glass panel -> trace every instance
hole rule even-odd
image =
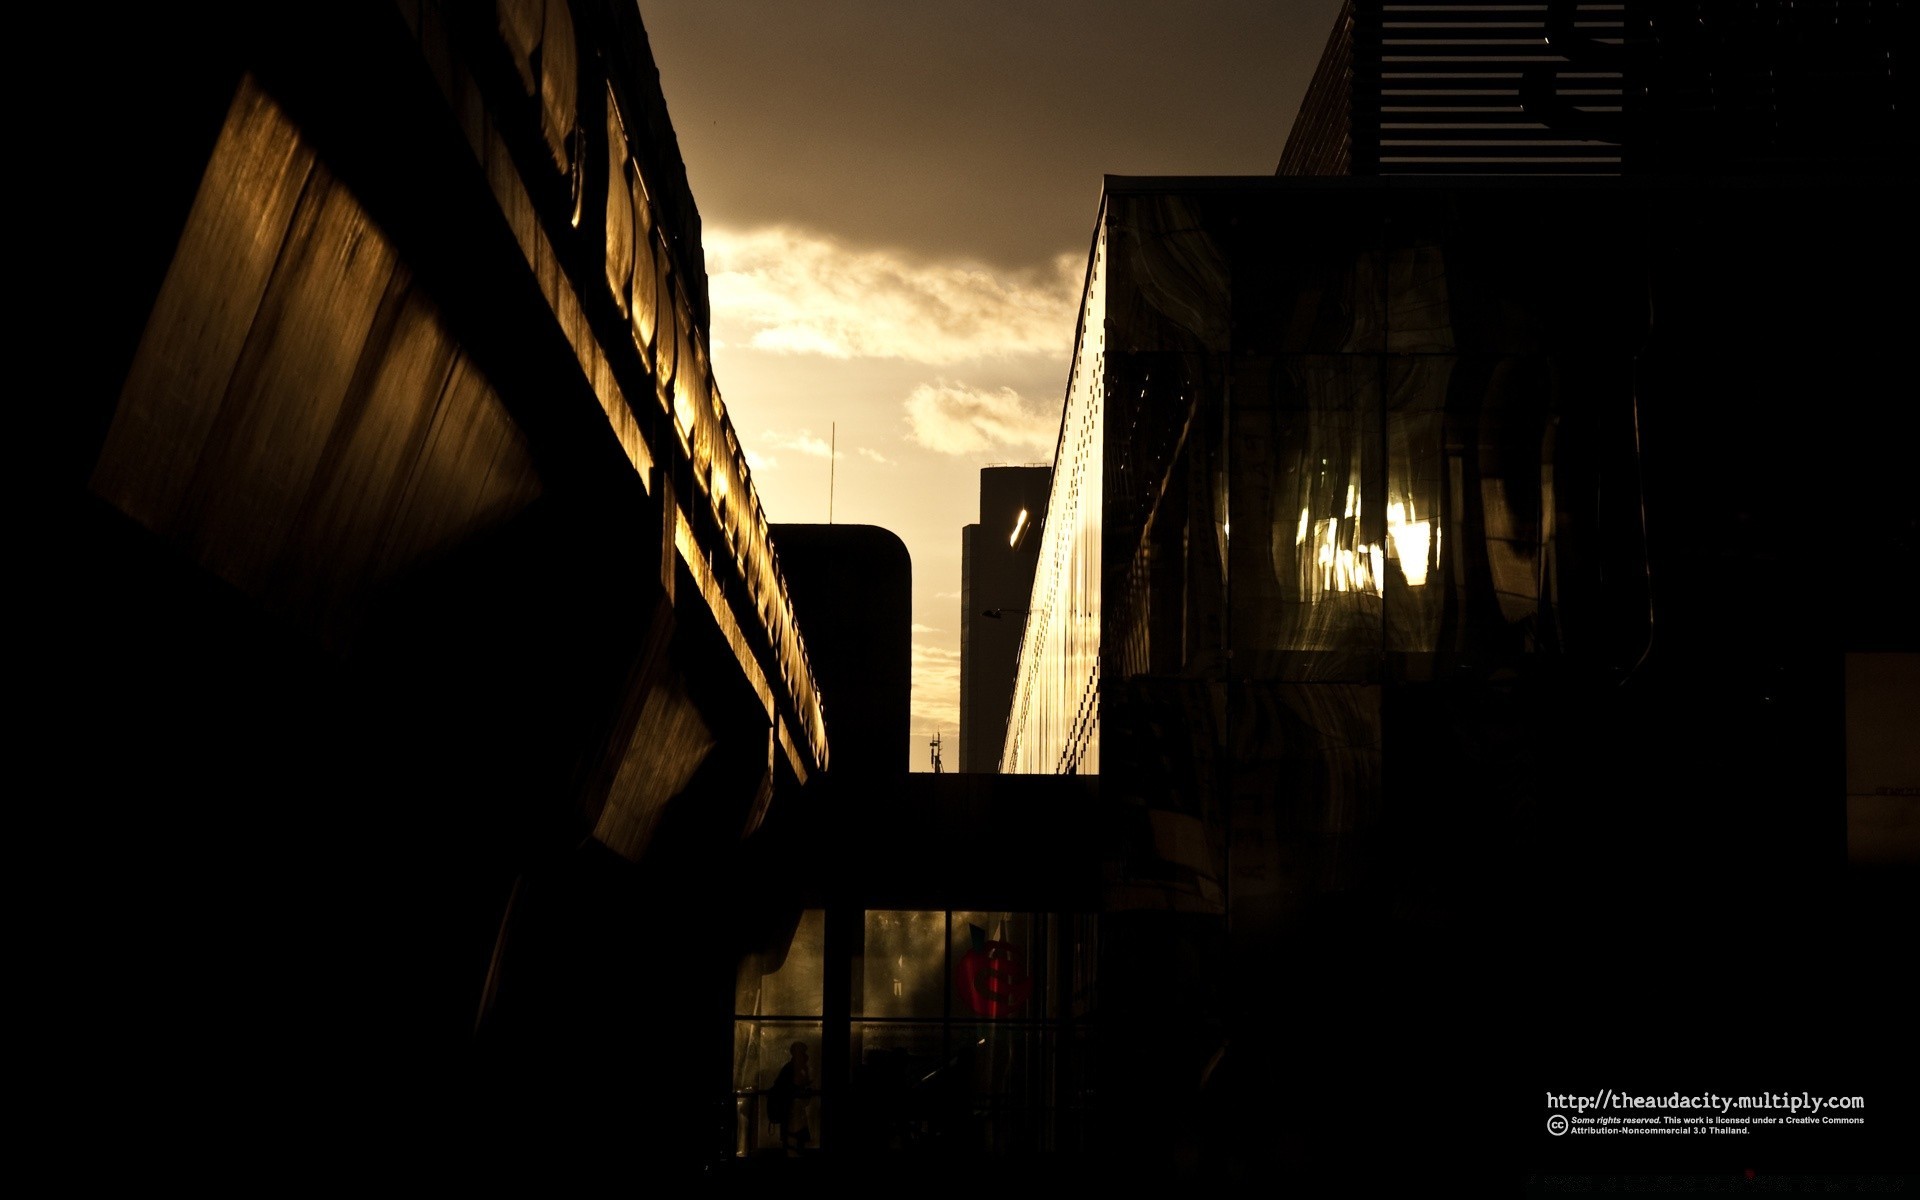
[[[1446,256],[1439,244],[1426,243],[1395,247],[1388,256],[1386,347],[1390,353],[1451,353],[1456,347]]]
[[[1538,563],[1543,531],[1541,506],[1544,445],[1552,387],[1546,364],[1538,359],[1498,359],[1487,367],[1478,390],[1478,443],[1471,471],[1477,493],[1468,499],[1469,508],[1477,507],[1488,587],[1496,604],[1486,611],[1513,631],[1514,637],[1495,642],[1502,649],[1533,650],[1539,593]]]
[[[1447,396],[1455,359],[1436,355],[1392,359],[1387,420],[1389,450],[1386,504],[1385,585],[1388,649],[1401,652],[1432,652],[1440,649],[1439,638],[1451,574],[1443,568],[1447,524],[1447,456],[1444,424]]]
[[[1546,359],[1524,357],[1426,356],[1389,359],[1386,498],[1388,647],[1396,651],[1453,654],[1491,669],[1559,642],[1550,606],[1555,563],[1557,489],[1577,506],[1596,490],[1585,468],[1577,423],[1562,424],[1555,416],[1558,385]],[[1556,490],[1555,459],[1558,454],[1572,469]]]
[[[672,324],[675,333],[676,365],[670,392],[670,401],[675,422],[687,439],[690,454],[698,459],[702,442],[702,406],[697,403],[693,384],[698,365],[693,355],[693,345],[688,335],[688,315],[677,294]]]
[[[797,1142],[799,1129],[807,1130],[809,1146],[822,1144],[817,1086],[821,1046],[821,1022],[736,1020],[735,1024],[734,1063],[734,1090],[737,1121],[734,1152],[743,1156],[766,1150],[779,1151],[783,1144],[774,1109],[785,1103],[789,1132]],[[787,1088],[780,1077],[789,1065],[797,1069],[787,1074],[787,1080],[802,1080]]]
[[[712,408],[708,385],[704,351],[692,326],[690,312],[683,308],[676,311],[679,321],[680,362],[674,381],[674,406],[676,419],[687,433],[695,478],[707,481],[718,423]]]
[[[1051,977],[1049,919],[1024,913],[954,912],[950,944],[954,1001],[952,1011],[956,1017],[996,1019],[1051,1016]]]
[[[657,313],[654,364],[661,402],[671,411],[672,394],[670,384],[676,368],[679,347],[676,334],[678,323],[674,315],[677,306],[676,293],[669,265],[669,257],[656,245],[654,249],[656,284],[654,291]]]
[[[969,1098],[965,1126],[954,1133],[960,1146],[992,1153],[1009,1153],[1044,1149],[1051,1086],[1050,1052],[1053,1036],[1035,1027],[998,1024],[956,1028],[954,1060],[967,1079]]]
[[[1095,1132],[1091,1113],[1097,1067],[1094,1051],[1096,1040],[1085,1027],[1068,1026],[1056,1034],[1049,1034],[1052,1053],[1051,1106],[1052,1114],[1051,1149],[1071,1153],[1088,1149]]]
[[[854,978],[856,997],[867,1010],[850,1025],[851,1088],[844,1124],[836,1126],[841,1145],[874,1152],[927,1149],[959,1153],[1015,1153],[1044,1151],[1056,1147],[1056,1116],[1088,1087],[1084,1052],[1073,1056],[1074,1077],[1058,1077],[1055,1064],[1069,1031],[1054,1023],[1078,988],[1090,992],[1094,918],[1049,913],[872,911],[866,914],[865,973]],[[1073,1031],[1071,1045],[1083,1051],[1089,1044],[1082,1031]],[[1064,1085],[1074,1095],[1063,1101],[1058,1089]]]
[[[498,0],[496,11],[500,34],[527,94],[535,95],[538,84],[535,57],[544,33],[545,17],[543,0]]]
[[[634,238],[632,203],[626,182],[628,166],[627,140],[616,102],[610,91],[607,97],[607,158],[609,178],[605,218],[605,266],[608,285],[622,314],[628,314],[634,256],[633,242]]]
[[[953,1076],[947,1070],[945,1027],[936,1023],[879,1023],[854,1021],[851,1030],[852,1099],[851,1116],[861,1142],[870,1149],[903,1150],[932,1146],[936,1132],[946,1126],[945,1116],[954,1106]]]
[[[946,1012],[944,995],[946,916],[944,912],[870,911],[866,914],[862,955],[855,961],[854,1015],[870,1017],[940,1017]]]
[[[936,1023],[854,1022],[851,1047],[854,1070],[852,1113],[862,1141],[872,1148],[897,1149],[936,1147],[955,1152],[1016,1152],[1045,1149],[1052,1101],[1050,1064],[1056,1035],[1033,1026],[956,1024],[946,1028]]]
[[[539,95],[541,130],[556,166],[564,172],[571,167],[571,136],[576,122],[577,90],[576,53],[572,23],[565,0],[502,0],[497,6],[498,30],[528,96]]]
[[[1846,653],[1844,691],[1847,857],[1851,864],[1913,862],[1920,849],[1920,801],[1915,801],[1910,780],[1920,778],[1920,748],[1913,739],[1914,701],[1920,694],[1920,653]]]
[[[1098,957],[1098,916],[1093,914],[1077,914],[1066,919],[1071,921],[1073,932],[1071,964],[1069,968],[1071,992],[1064,1015],[1079,1019],[1089,1014],[1093,1007],[1097,974],[1096,970]]]
[[[655,246],[655,236],[643,184],[635,171],[631,186],[631,210],[634,220],[632,280],[632,327],[635,341],[647,361],[654,338],[659,304],[657,293],[662,278],[657,266],[665,260]]]
[[[576,123],[577,93],[576,51],[573,27],[566,0],[548,0],[545,9],[544,28],[539,51],[540,96],[543,133],[556,166],[565,173],[572,165],[572,136]]]
[[[1236,669],[1258,678],[1361,679],[1369,676],[1380,651],[1380,580],[1384,572],[1386,520],[1379,495],[1379,362],[1368,357],[1302,357],[1246,363],[1236,376],[1231,418],[1230,466],[1232,531],[1229,540],[1232,630]]]
[[[824,972],[824,909],[805,909],[788,943],[769,952],[746,955],[739,966],[736,990],[736,1014],[743,1016],[821,1016]]]

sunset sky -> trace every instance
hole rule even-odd
[[[772,521],[823,522],[829,517],[829,444],[838,425],[833,520],[886,526],[908,544],[914,569],[913,769],[928,769],[927,740],[942,731],[950,766],[957,753],[961,527],[976,519],[978,468],[995,463],[1050,463],[1103,175],[1271,174],[1340,0],[1070,0],[913,3],[906,0],[642,0],[641,9],[702,220],[711,294],[713,367]]]

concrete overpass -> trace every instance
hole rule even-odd
[[[85,137],[62,249],[86,304],[69,310],[72,436],[58,443],[59,505],[29,571],[54,653],[33,683],[48,717],[35,752],[64,791],[49,904],[67,923],[48,1008],[154,1117],[141,1135],[168,1147],[197,1117],[168,1102],[180,1077],[269,1102],[221,1116],[229,1141],[262,1149],[323,1133],[343,1086],[370,1121],[456,1095],[476,1130],[617,1129],[616,1146],[686,1147],[711,1133],[702,1080],[725,1080],[735,944],[767,915],[739,847],[772,811],[795,802],[832,762],[822,701],[739,440],[709,365],[701,231],[638,15],[630,2],[515,0],[476,6],[414,1],[157,13],[58,34],[81,58],[67,90]]]

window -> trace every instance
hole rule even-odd
[[[821,1062],[825,928],[825,912],[820,909],[805,909],[785,946],[745,956],[737,973],[733,1052],[736,1155],[747,1156],[763,1149],[778,1150],[782,1144],[769,1095],[782,1068],[792,1060],[794,1043],[805,1045],[816,1093]],[[811,1129],[810,1145],[822,1143],[817,1094],[799,1094],[793,1100]]]
[[[1084,1042],[1071,1018],[1084,1012],[1084,956],[1074,952],[1088,925],[1055,914],[872,910],[865,914],[863,943],[853,961],[850,1109],[853,1129],[871,1150],[906,1150],[939,1147],[948,1151],[1003,1153],[1054,1149],[1058,1143],[1056,1116],[1063,1107],[1073,1107],[1079,1089],[1062,1083],[1078,1076]],[[1063,1059],[1077,1068],[1062,1072]]]

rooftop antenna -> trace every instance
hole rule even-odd
[[[942,745],[941,734],[937,730],[929,744],[933,774],[942,774],[942,759],[941,755]]]
[[[830,484],[829,507],[829,524],[833,524],[833,513],[835,482],[835,477],[837,466],[837,422],[830,424]]]

